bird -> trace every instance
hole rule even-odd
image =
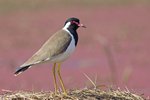
[[[65,60],[69,58],[69,57],[74,51],[77,45],[78,41],[78,36],[77,29],[80,27],[86,28],[86,26],[82,24],[81,24],[79,19],[74,17],[71,17],[66,20],[64,25],[63,28],[58,31],[51,36],[41,47],[37,52],[30,57],[27,61],[17,68],[14,74],[16,76],[35,65],[47,62],[49,62],[53,63],[52,72],[53,73],[54,89],[55,92],[53,93],[57,94],[58,92],[58,87],[56,79],[56,75],[58,75],[59,83],[60,81],[61,88],[64,94],[67,94],[67,90],[66,89],[62,78],[61,75],[60,71],[61,67],[61,63],[65,61]]]

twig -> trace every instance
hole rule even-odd
[[[83,73],[86,78],[91,82],[94,87],[95,90],[97,86],[96,85],[87,74]]]

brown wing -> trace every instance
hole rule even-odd
[[[65,31],[63,30],[61,30],[57,32],[49,38],[43,46],[29,59],[21,66],[19,67],[23,67],[29,65],[33,65],[35,64],[44,62],[64,52],[65,52],[65,51],[69,45],[71,41],[71,36]]]

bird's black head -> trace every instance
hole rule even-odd
[[[75,17],[67,19],[64,26],[67,28],[70,28],[76,30],[80,27],[84,27],[84,28],[86,27],[82,24],[80,24],[80,20],[77,18],[73,18]]]

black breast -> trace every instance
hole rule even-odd
[[[71,29],[73,28],[68,28],[69,32],[73,35],[73,37],[75,40],[75,47],[77,45],[78,41],[78,35],[76,31],[77,30]]]

